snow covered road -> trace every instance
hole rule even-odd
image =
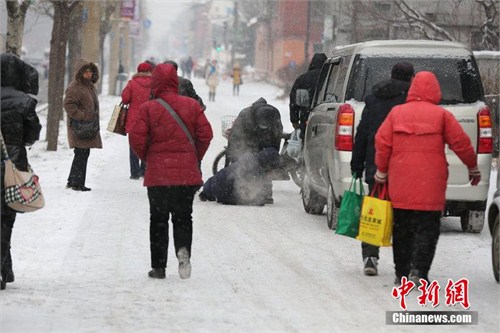
[[[150,266],[149,251],[148,201],[142,181],[129,180],[127,138],[105,131],[113,105],[119,101],[119,97],[101,96],[103,149],[91,151],[86,185],[92,188],[92,192],[75,192],[64,188],[74,152],[67,147],[64,125],[58,152],[45,152],[46,142],[38,142],[30,152],[30,161],[40,177],[47,203],[45,208],[37,212],[18,216],[13,233],[13,257],[16,280],[0,293],[0,330],[4,332],[235,332],[243,331],[332,332],[458,331],[499,332],[500,289],[493,277],[491,266],[491,237],[486,225],[480,235],[462,233],[458,218],[445,218],[430,278],[440,282],[441,303],[437,308],[419,306],[415,290],[407,299],[408,311],[431,310],[444,311],[463,310],[461,305],[446,307],[444,290],[447,280],[469,279],[471,311],[479,312],[478,326],[386,326],[386,311],[400,311],[399,301],[391,296],[394,278],[391,248],[382,248],[378,277],[363,276],[359,241],[336,235],[326,227],[326,216],[310,216],[303,211],[298,187],[291,181],[274,182],[274,204],[261,207],[227,206],[195,200],[194,208],[193,273],[189,280],[181,280],[177,275],[177,262],[171,245],[166,280],[152,280],[146,276]],[[223,115],[237,113],[261,96],[280,109],[285,130],[290,130],[287,100],[275,99],[281,92],[273,86],[245,81],[238,98],[233,96],[229,81],[223,81],[218,90],[215,102],[205,102],[208,106],[206,113],[213,126],[215,137],[203,162],[204,179],[209,178],[213,159],[226,143],[220,132],[220,120]],[[194,86],[202,98],[207,99],[208,91],[202,80],[194,79]]]

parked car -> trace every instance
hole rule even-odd
[[[471,186],[468,177],[468,170],[451,150],[447,149],[447,160],[449,164],[449,175],[446,195],[447,201],[444,216],[460,216],[462,231],[478,233],[482,230],[484,223],[493,145],[490,109],[485,105],[483,88],[476,62],[470,49],[461,43],[415,40],[393,40],[389,41],[373,41],[344,46],[335,48],[330,58],[324,63],[311,104],[311,109],[304,140],[304,152],[305,174],[302,189],[302,200],[305,211],[312,214],[321,214],[327,205],[327,223],[330,228],[336,228],[338,210],[344,191],[349,187],[351,180],[350,164],[356,128],[361,118],[365,97],[371,93],[372,86],[381,81],[390,77],[391,69],[394,64],[403,61],[413,64],[416,72],[423,70],[435,72],[442,88],[442,99],[440,105],[453,113],[470,138],[476,150],[482,179],[478,186]]]
[[[492,264],[494,276],[497,282],[499,282],[500,268],[499,262],[500,250],[500,231],[499,227],[500,195],[500,172],[497,171],[497,178],[496,189],[492,203],[490,205],[488,212],[488,224],[489,228],[492,238]]]

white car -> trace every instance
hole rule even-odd
[[[349,188],[351,180],[351,171],[350,164],[356,128],[361,118],[365,97],[371,93],[373,85],[390,77],[391,69],[394,64],[403,61],[413,64],[416,72],[424,70],[431,71],[438,77],[442,91],[441,106],[452,112],[469,136],[476,151],[482,178],[478,186],[471,186],[468,177],[468,170],[452,150],[447,150],[447,160],[449,164],[449,175],[444,216],[460,216],[461,226],[464,231],[478,233],[483,229],[493,146],[491,112],[484,102],[484,94],[481,80],[473,54],[469,48],[459,43],[417,40],[391,40],[389,41],[373,41],[338,47],[324,64],[317,84],[315,96],[312,100],[304,141],[304,153],[305,173],[302,188],[303,205],[306,212],[313,214],[321,214],[327,204],[327,223],[330,228],[336,228],[338,210],[344,191]]]

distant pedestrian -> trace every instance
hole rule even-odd
[[[138,116],[139,108],[142,104],[150,99],[151,89],[151,82],[150,77],[153,66],[146,62],[138,64],[137,73],[133,75],[122,92],[121,96],[122,100],[122,103],[129,105],[126,124],[126,133],[129,133],[131,128],[133,127]],[[130,172],[130,179],[138,179],[144,175],[145,166],[145,162],[139,159],[130,146],[129,148]]]
[[[3,53],[0,58],[1,66],[1,133],[10,159],[19,170],[28,171],[29,166],[26,148],[39,139],[39,135],[42,127],[36,112],[37,100],[30,96],[38,94],[38,73],[35,68],[20,59],[17,55],[10,53]],[[1,228],[0,232],[1,240],[0,254],[1,274],[0,289],[5,289],[7,283],[15,282],[11,252],[11,242],[13,226],[17,216],[17,212],[8,207],[5,201],[4,182],[6,157],[2,149],[1,160]]]
[[[194,65],[194,64],[193,60],[191,56],[189,56],[185,63],[185,72],[187,79],[191,80],[191,75]]]
[[[469,138],[452,113],[439,106],[441,95],[440,85],[435,75],[431,72],[422,71],[417,73],[411,84],[406,103],[394,107],[378,130],[375,139],[376,154],[375,161],[377,168],[374,178],[376,182],[381,183],[388,181],[388,190],[393,207],[393,249],[396,277],[396,283],[405,277],[418,284],[420,279],[429,280],[428,275],[434,256],[440,233],[440,216],[445,207],[448,169],[445,151],[446,146],[453,151],[468,168],[471,185],[476,186],[481,178],[476,154]]]
[[[69,147],[74,149],[74,157],[67,183],[67,187],[77,191],[89,191],[92,189],[85,186],[88,160],[91,148],[102,148],[102,140],[98,129],[94,136],[89,139],[81,139],[77,137],[73,129],[73,120],[89,122],[99,122],[99,104],[97,91],[94,85],[99,80],[99,72],[96,64],[82,59],[75,64],[75,74],[73,79],[69,84],[66,90],[64,100],[64,108],[68,116],[67,121],[68,139]]]
[[[243,84],[241,69],[239,63],[235,63],[235,64],[233,67],[232,76],[231,74],[233,81],[233,97],[234,95],[238,96],[239,95],[240,85]]]
[[[194,195],[203,183],[200,168],[201,162],[213,137],[212,128],[198,102],[191,98],[179,95],[177,70],[170,64],[158,64],[152,72],[151,84],[153,99],[141,105],[139,115],[135,124],[129,134],[130,145],[139,158],[147,163],[144,179],[144,184],[147,188],[150,207],[150,230],[151,270],[148,274],[151,278],[163,279],[166,275],[165,270],[167,265],[169,238],[169,218],[172,222],[175,252],[179,262],[178,273],[183,280],[191,276],[191,265],[190,261],[193,229],[192,215]],[[173,110],[184,124],[194,142],[190,142],[187,134],[177,121],[157,99],[162,98]]]
[[[218,73],[217,66],[217,62],[216,60],[212,60],[212,61],[209,65],[205,76],[206,80],[206,84],[208,85],[209,89],[209,101],[215,101],[216,89],[219,83]]]
[[[376,84],[372,89],[372,94],[367,96],[365,100],[365,106],[358,126],[357,126],[353,149],[352,153],[351,166],[352,173],[361,178],[364,171],[365,179],[371,193],[374,185],[374,176],[376,171],[375,158],[375,135],[378,129],[394,106],[404,103],[406,99],[411,80],[414,75],[414,70],[413,65],[405,62],[401,62],[394,65],[391,72],[391,77]],[[378,274],[379,247],[362,242],[362,257],[364,265],[364,274],[372,276]]]

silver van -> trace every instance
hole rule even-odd
[[[305,211],[312,214],[321,214],[327,205],[327,224],[332,229],[336,228],[338,210],[344,191],[349,187],[351,180],[350,164],[356,128],[361,118],[365,97],[370,94],[373,86],[377,83],[390,77],[391,69],[394,64],[403,61],[413,64],[416,72],[423,70],[434,72],[438,79],[442,90],[441,106],[453,113],[470,138],[476,150],[482,179],[478,186],[471,186],[468,177],[468,170],[451,150],[447,150],[447,160],[449,164],[449,175],[446,196],[447,201],[444,216],[460,216],[462,231],[478,233],[482,230],[484,223],[493,145],[491,112],[484,102],[484,94],[481,80],[474,57],[470,49],[463,44],[450,42],[415,40],[390,40],[388,41],[373,41],[337,47],[323,66],[311,104],[312,111],[309,116],[304,141],[304,153],[305,173],[302,188],[302,200]]]

